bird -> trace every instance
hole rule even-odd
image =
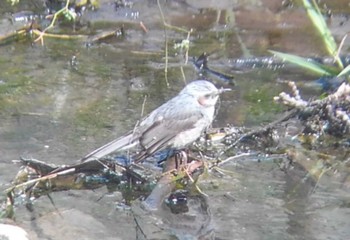
[[[93,151],[82,158],[81,161],[98,160],[114,152],[128,150],[134,147],[139,146],[141,150],[132,157],[132,161],[136,163],[140,162],[144,159],[162,150],[169,149],[182,149],[195,141],[200,137],[202,133],[210,127],[213,121],[215,113],[215,107],[221,93],[232,89],[216,88],[214,84],[206,80],[195,80],[186,85],[176,96],[169,100],[142,119],[138,125],[133,130]]]

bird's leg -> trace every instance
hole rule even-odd
[[[188,163],[188,149],[187,151],[185,150],[176,150],[174,154],[175,158],[175,169],[180,169],[180,167],[184,166],[182,165],[187,165]]]
[[[180,150],[176,151],[174,156],[175,160],[175,169],[179,172],[183,172],[189,178],[191,182],[195,182],[194,181],[191,175],[195,170],[203,166],[204,164],[205,163],[201,160],[197,160],[191,157],[188,149],[184,149],[186,150]]]
[[[165,175],[171,173],[175,176],[178,176],[178,174],[183,168],[185,166],[189,163],[188,155],[188,151],[186,150],[174,150],[171,156],[167,158],[167,159],[164,166],[163,167],[163,175]]]
[[[187,149],[183,150],[178,150],[174,151],[174,154],[166,161],[164,166],[163,169],[163,176],[168,174],[172,174],[175,178],[174,180],[180,178],[186,177],[187,176],[190,180],[191,182],[195,182],[191,175],[198,169],[205,165],[205,163],[201,160],[194,159],[194,158],[190,156],[189,152],[191,152]]]
[[[186,165],[183,165],[182,170],[194,185],[198,192],[204,195],[204,196],[208,196],[198,187],[197,183],[198,179],[199,179],[198,176],[194,179],[192,176],[193,173],[198,169],[202,168],[202,166],[205,170],[207,168],[207,164],[204,160],[204,157],[200,151],[200,159],[191,157],[187,152],[186,158],[190,160],[189,162],[188,160]]]

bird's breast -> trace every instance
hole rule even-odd
[[[193,128],[180,132],[174,139],[172,146],[172,147],[177,148],[181,148],[186,146],[192,143],[198,139],[201,135],[210,125],[212,121],[212,117],[210,120],[207,116],[204,116],[194,124]]]

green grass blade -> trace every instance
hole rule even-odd
[[[349,65],[343,69],[337,76],[338,77],[345,75],[350,73],[350,65]]]
[[[311,20],[316,27],[319,32],[322,36],[324,41],[326,44],[328,52],[333,56],[334,56],[337,50],[337,46],[333,37],[330,32],[324,19],[322,15],[319,11],[318,8],[316,8],[311,4],[309,0],[303,0],[303,3]]]
[[[331,33],[315,1],[312,2],[315,4],[311,4],[309,0],[303,0],[303,3],[311,20],[316,27],[318,31],[321,35],[324,42],[326,46],[326,48],[329,54],[334,57],[337,62],[337,63],[342,70],[344,68],[342,63],[337,54],[337,45],[334,38]]]
[[[307,59],[294,55],[280,52],[271,50],[268,51],[272,53],[276,56],[284,60],[307,69],[319,75],[324,76],[330,76],[335,75],[333,71],[329,69],[327,69],[327,66],[323,65],[311,60]]]

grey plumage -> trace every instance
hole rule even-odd
[[[85,156],[82,160],[85,161],[93,159],[99,159],[113,152],[125,150],[129,149],[137,145],[141,146],[141,151],[132,158],[136,161],[141,160],[161,150],[168,148],[182,148],[198,139],[204,130],[210,126],[214,118],[215,106],[219,94],[224,90],[219,90],[210,82],[203,80],[197,80],[189,84],[176,96],[153,111],[140,122],[139,126],[136,126],[134,130],[108,143]]]

